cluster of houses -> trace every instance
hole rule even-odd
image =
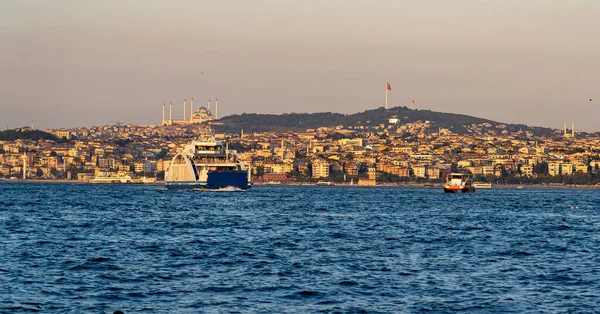
[[[598,174],[600,137],[555,134],[549,137],[537,137],[529,132],[509,132],[501,125],[491,132],[486,125],[469,125],[467,134],[455,134],[447,129],[433,128],[429,120],[399,125],[391,120],[389,125],[374,127],[339,126],[305,130],[301,132],[272,132],[228,134],[214,134],[217,139],[228,143],[231,148],[236,150],[243,161],[251,166],[257,182],[284,182],[327,180],[342,182],[354,182],[371,185],[378,181],[409,180],[439,180],[449,171],[464,171],[487,178],[509,176],[527,177],[546,176],[569,176],[577,173]],[[47,130],[64,141],[38,140],[0,141],[0,176],[6,178],[26,178],[88,180],[100,176],[155,176],[160,180],[168,169],[171,158],[193,139],[211,130],[207,124],[137,126],[120,124],[102,127]]]

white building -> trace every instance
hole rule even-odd
[[[548,164],[548,169],[549,175],[554,176],[559,175],[561,172],[561,164],[556,162],[551,162],[549,163]]]
[[[412,168],[413,172],[415,176],[415,177],[419,177],[424,178],[426,177],[426,169],[428,169],[424,166],[415,166],[413,167]]]
[[[329,165],[326,160],[322,159],[317,159],[313,161],[312,166],[312,177],[315,178],[325,178],[329,176]]]

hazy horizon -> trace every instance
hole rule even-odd
[[[136,124],[160,123],[163,103],[173,102],[174,119],[183,118],[183,98],[193,97],[195,109],[219,97],[219,116],[246,113],[336,112],[350,114],[383,106],[385,99],[385,82],[390,81],[389,106],[410,106],[415,99],[415,108],[470,115],[500,122],[559,128],[574,121],[577,130],[600,131],[596,118],[600,115],[600,42],[595,38],[600,25],[600,1],[504,1],[463,0],[385,1],[334,0],[328,1],[232,1],[220,2],[182,0],[177,2],[132,0],[126,1],[57,0],[50,2],[26,0],[0,3],[0,129],[27,126],[34,120],[36,128],[75,127],[112,124],[113,120]]]

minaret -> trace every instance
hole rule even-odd
[[[210,115],[211,113],[211,103],[209,98],[207,106],[208,112]]]
[[[169,120],[171,125],[173,124],[172,113],[172,102],[170,102],[170,117],[169,115],[170,119]]]
[[[575,137],[575,132],[574,121],[572,121],[572,137]]]
[[[31,129],[34,130],[34,122],[32,119],[31,124]]]
[[[218,98],[216,98],[215,105],[215,119],[219,120],[218,119]]]
[[[24,153],[23,158],[23,180],[27,179],[26,178],[27,164],[26,166],[27,161],[27,157],[26,153]]]
[[[244,136],[244,132],[242,128],[241,131],[240,137],[242,140]]]
[[[193,119],[193,98],[192,96],[190,103],[190,123],[194,122],[192,121]]]
[[[186,100],[184,97],[183,107],[184,109],[183,113],[184,113],[183,117],[183,121],[185,121],[187,116],[186,113],[187,104],[186,106]]]
[[[162,108],[162,123],[164,126],[165,122],[165,103],[163,103]]]
[[[564,135],[566,138],[567,134],[567,131],[566,120],[564,123]]]

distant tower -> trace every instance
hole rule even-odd
[[[183,112],[183,120],[185,121],[187,116],[186,111],[187,106],[186,104],[186,100],[184,97],[183,107],[184,111]]]
[[[574,121],[572,121],[572,137],[575,137],[575,132]]]
[[[173,123],[172,114],[172,102],[170,102],[170,116],[169,116],[170,118],[169,121],[171,125]]]
[[[164,126],[165,122],[165,103],[163,103],[162,108],[162,123]]]
[[[192,96],[190,103],[190,123],[194,122],[192,121],[193,119],[193,98]]]
[[[31,129],[34,130],[34,122],[32,119],[31,124]]]
[[[567,131],[566,120],[564,123],[564,135],[566,138],[567,134]]]
[[[219,120],[218,119],[218,98],[216,98],[215,105],[215,119]]]
[[[240,137],[242,140],[244,136],[244,132],[242,128],[241,131]]]
[[[208,113],[211,114],[211,104],[210,99],[208,99],[207,110],[208,108]]]

